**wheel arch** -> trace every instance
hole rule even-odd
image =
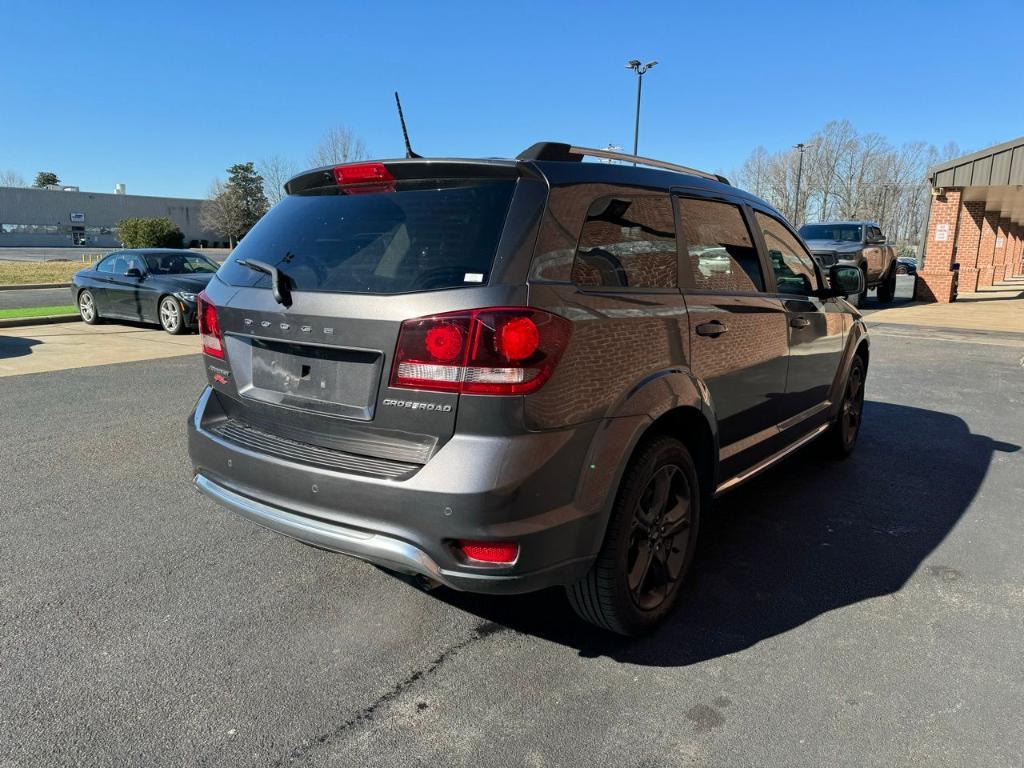
[[[587,466],[601,471],[586,472],[578,492],[578,500],[583,506],[592,508],[600,523],[595,526],[593,550],[596,554],[604,539],[614,502],[627,467],[639,450],[651,439],[665,435],[677,438],[686,446],[697,465],[703,495],[708,499],[713,496],[718,474],[718,439],[717,424],[707,387],[687,369],[674,369],[648,378],[640,385],[601,423],[588,455]]]
[[[858,320],[854,322],[848,333],[842,362],[837,371],[830,393],[831,406],[829,410],[829,420],[835,419],[838,415],[849,372],[855,357],[860,357],[864,360],[865,374],[869,368],[870,354],[870,342],[864,322]]]
[[[633,455],[645,442],[659,436],[666,435],[680,440],[687,448],[696,465],[702,488],[702,494],[707,500],[711,498],[717,485],[718,467],[718,445],[716,432],[712,428],[705,411],[689,405],[684,405],[668,411],[651,423],[634,446]]]

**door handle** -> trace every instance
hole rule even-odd
[[[805,328],[810,325],[810,321],[803,317],[795,317],[790,320],[790,326],[793,328]]]
[[[716,320],[696,326],[696,333],[701,336],[716,337],[728,331],[728,326]]]

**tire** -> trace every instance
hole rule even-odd
[[[651,631],[669,614],[678,601],[680,590],[692,562],[698,536],[702,495],[695,464],[686,447],[673,437],[661,436],[643,445],[630,461],[619,488],[602,548],[590,571],[577,583],[566,588],[570,604],[581,618],[604,629],[627,636],[639,635]]]
[[[878,287],[877,296],[880,303],[885,304],[891,304],[895,296],[897,271],[894,265],[890,269],[889,273],[883,282]]]
[[[837,418],[825,435],[830,455],[837,459],[844,459],[852,453],[856,445],[862,423],[864,396],[864,387],[866,380],[866,367],[863,358],[858,354],[854,358],[844,391],[842,404]]]
[[[158,303],[158,317],[162,328],[171,335],[178,335],[184,333],[186,328],[183,313],[180,305],[174,297],[170,296],[163,296]]]
[[[93,294],[87,289],[80,292],[78,296],[78,304],[80,316],[85,323],[91,325],[102,323]]]

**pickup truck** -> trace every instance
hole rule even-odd
[[[889,244],[877,223],[869,221],[837,221],[807,224],[800,228],[799,233],[826,274],[833,264],[856,265],[863,271],[865,278],[865,288],[863,293],[848,298],[854,306],[860,306],[866,298],[868,289],[877,288],[878,301],[884,304],[892,302],[895,291],[897,268],[895,249]]]

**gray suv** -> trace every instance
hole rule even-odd
[[[199,299],[199,322],[208,382],[189,421],[189,447],[197,489],[254,522],[314,546],[359,558],[459,590],[515,594],[560,584],[580,616],[615,633],[636,634],[652,629],[675,605],[711,501],[819,436],[840,457],[852,451],[860,427],[869,342],[859,315],[842,297],[863,290],[863,274],[855,267],[833,266],[827,283],[800,239],[777,210],[714,175],[667,163],[544,142],[511,159],[401,159],[317,169],[289,180],[286,195],[241,242]],[[639,164],[582,162],[585,155]]]

